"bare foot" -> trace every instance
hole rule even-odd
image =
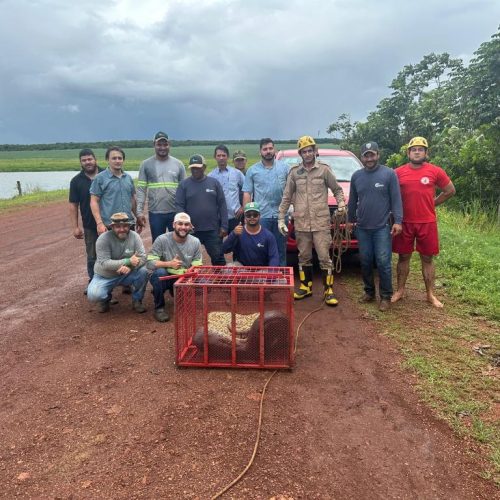
[[[391,303],[394,303],[398,301],[404,297],[404,289],[400,290],[397,290],[393,295],[391,299]]]
[[[438,300],[434,295],[431,294],[427,296],[427,301],[432,305],[437,308],[442,308],[444,307],[443,303]]]

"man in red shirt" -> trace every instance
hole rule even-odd
[[[455,188],[452,182],[443,169],[426,161],[427,157],[428,143],[424,137],[415,137],[409,143],[407,152],[410,162],[400,167],[395,170],[400,184],[403,207],[403,228],[401,233],[393,238],[393,251],[399,254],[399,258],[397,266],[397,291],[393,294],[391,302],[396,302],[404,296],[406,282],[410,268],[410,260],[416,244],[416,250],[420,255],[422,266],[422,272],[426,288],[427,302],[440,309],[444,305],[434,296],[435,270],[433,256],[439,254],[439,243],[435,207],[441,204],[455,194]],[[441,192],[435,196],[437,186]]]

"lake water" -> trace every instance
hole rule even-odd
[[[70,181],[78,172],[76,171],[61,171],[55,172],[0,172],[0,199],[6,199],[11,198],[18,194],[17,187],[17,181],[20,181],[23,193],[27,193],[35,189],[39,189],[47,191],[62,189],[68,189]],[[138,171],[126,171],[134,179],[138,177]]]

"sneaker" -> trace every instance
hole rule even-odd
[[[390,308],[390,300],[388,299],[381,299],[379,306],[379,311],[384,312],[388,311]]]
[[[165,308],[156,308],[154,312],[154,318],[159,322],[166,322],[170,320],[168,313],[163,309]]]
[[[132,306],[135,312],[136,311],[138,313],[142,313],[146,312],[146,309],[140,300],[135,300],[132,302]]]
[[[98,312],[101,313],[105,313],[109,311],[110,309],[109,301],[105,300],[107,301],[99,301],[98,304]]]
[[[115,298],[111,297],[109,301],[110,306],[111,305],[115,305],[119,303],[119,301]]]
[[[359,299],[359,303],[367,303],[372,302],[375,300],[375,296],[366,293]]]

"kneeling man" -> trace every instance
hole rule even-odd
[[[189,234],[193,228],[190,217],[187,213],[181,212],[175,215],[173,225],[173,232],[169,232],[158,237],[154,242],[151,250],[147,257],[147,268],[153,271],[150,280],[153,290],[155,308],[154,315],[155,319],[160,322],[165,322],[169,320],[169,316],[165,309],[165,301],[164,294],[168,289],[173,295],[173,286],[176,279],[160,280],[160,277],[171,275],[183,275],[191,266],[198,266],[202,264],[201,244],[199,239]]]
[[[225,240],[223,244],[223,253],[233,252],[233,258],[236,254],[239,262],[244,266],[269,266],[276,267],[280,266],[280,261],[277,243],[272,232],[260,225],[260,208],[258,202],[250,202],[245,205],[244,211],[245,225],[239,224],[229,235]]]
[[[98,237],[96,244],[96,263],[94,269],[94,275],[88,287],[87,296],[90,301],[98,302],[99,312],[104,313],[109,311],[109,305],[112,291],[116,286],[129,285],[132,289],[132,305],[134,310],[139,313],[147,311],[142,303],[147,282],[147,270],[144,266],[146,259],[144,245],[139,235],[129,228],[135,223],[127,214],[119,212],[112,215],[110,220],[111,230],[103,233]]]

